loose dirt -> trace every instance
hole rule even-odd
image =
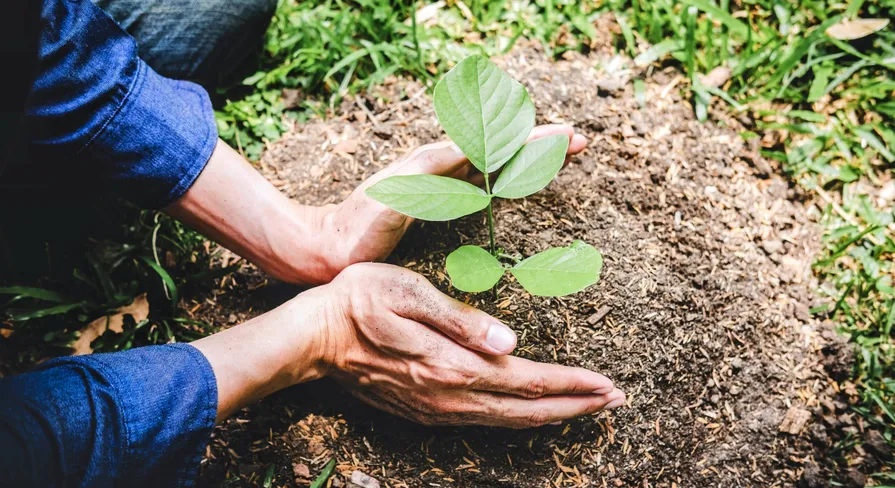
[[[424,274],[443,291],[494,314],[518,332],[518,356],[593,369],[609,376],[629,395],[627,407],[555,426],[517,431],[488,428],[426,428],[367,408],[327,381],[295,387],[244,410],[215,430],[203,468],[203,484],[261,485],[273,464],[272,486],[306,485],[332,457],[338,461],[332,486],[347,486],[356,470],[389,487],[791,486],[815,466],[815,447],[827,438],[820,417],[836,409],[828,399],[839,387],[822,366],[824,348],[836,347],[826,326],[813,319],[811,259],[818,245],[811,206],[737,132],[740,123],[718,111],[707,124],[698,123],[680,89],[684,81],[675,69],[641,69],[600,49],[553,62],[533,47],[521,46],[497,62],[531,92],[541,123],[570,123],[591,142],[546,190],[524,200],[500,201],[495,208],[499,246],[527,255],[580,238],[602,250],[605,262],[601,282],[585,291],[563,299],[530,297],[516,283],[504,280],[497,303],[488,294],[468,295],[452,290],[442,268],[446,254],[461,244],[488,242],[482,214],[444,224],[416,224],[389,261]],[[266,151],[259,168],[278,188],[302,204],[338,203],[363,180],[417,146],[443,138],[426,91],[415,81],[395,80],[381,90],[344,103],[335,118],[300,125]],[[198,317],[222,325],[241,321],[276,306],[298,290],[271,282],[248,265],[210,298]],[[629,80],[644,79],[642,106]]]

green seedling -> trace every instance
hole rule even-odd
[[[476,168],[486,175],[498,174],[493,186],[486,177],[484,189],[454,178],[431,175],[391,176],[367,189],[367,195],[397,211],[414,218],[432,221],[449,221],[486,209],[491,251],[467,244],[455,250],[446,258],[446,269],[454,287],[466,292],[482,292],[494,287],[507,270],[533,296],[562,296],[577,292],[597,282],[602,265],[602,256],[595,248],[581,241],[575,241],[569,247],[552,248],[522,260],[506,254],[496,247],[492,206],[494,198],[524,198],[546,187],[562,168],[569,144],[568,136],[560,134],[541,138],[525,143],[535,124],[535,109],[524,86],[482,56],[474,55],[466,58],[446,74],[433,90],[436,116],[446,132]]]

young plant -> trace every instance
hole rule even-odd
[[[367,195],[397,211],[414,218],[433,221],[448,221],[486,209],[491,251],[467,244],[452,252],[446,259],[446,268],[454,287],[466,292],[481,292],[493,287],[508,270],[529,293],[540,296],[563,296],[583,290],[598,281],[603,258],[595,248],[581,241],[575,241],[568,247],[552,248],[522,260],[505,254],[496,247],[492,206],[494,198],[524,198],[546,187],[562,167],[570,139],[561,134],[541,138],[525,143],[535,123],[535,109],[525,88],[483,56],[474,55],[466,58],[446,74],[434,90],[434,102],[437,118],[448,135],[464,153],[471,163],[486,176],[501,170],[492,188],[488,176],[483,189],[458,179],[432,175],[407,175],[389,177],[367,189]],[[506,265],[501,259],[514,262]]]

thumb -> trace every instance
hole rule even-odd
[[[515,349],[517,338],[515,332],[497,319],[482,311],[449,297],[441,292],[421,276],[415,274],[413,290],[405,295],[405,299],[394,301],[393,310],[402,317],[420,322],[440,331],[460,344],[468,348],[491,355],[507,355]]]
[[[448,176],[454,173],[468,163],[467,158],[455,143],[448,141],[443,141],[425,145],[412,152],[405,162],[396,169],[394,174],[399,175],[426,174]]]

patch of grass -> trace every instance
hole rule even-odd
[[[9,373],[42,359],[68,353],[68,346],[88,323],[131,303],[139,295],[145,293],[150,306],[148,319],[137,322],[125,318],[123,334],[109,333],[93,342],[93,350],[100,352],[122,350],[141,345],[193,340],[208,334],[210,326],[183,318],[177,311],[179,296],[194,285],[203,286],[232,269],[208,270],[212,256],[208,251],[208,244],[201,236],[161,213],[128,207],[124,210],[105,210],[97,203],[96,208],[84,209],[77,228],[71,229],[61,224],[58,217],[43,215],[51,227],[62,226],[58,231],[48,227],[45,233],[18,222],[4,222],[0,227],[2,239],[11,252],[2,263],[3,275],[11,278],[0,281],[0,328],[4,337],[0,342],[3,372]],[[23,213],[28,220],[39,220],[42,215],[38,209]],[[26,251],[28,247],[42,251],[29,255]],[[15,229],[16,235],[5,235]]]
[[[281,0],[266,37],[265,50],[258,63],[258,71],[237,85],[221,92],[227,101],[217,112],[218,128],[222,137],[251,160],[257,160],[267,141],[274,141],[285,131],[289,120],[304,120],[309,114],[326,115],[348,94],[371,88],[396,75],[412,76],[432,87],[444,70],[470,54],[494,55],[506,51],[521,37],[540,39],[554,55],[576,47],[578,43],[553,46],[552,40],[561,29],[572,28],[585,39],[598,36],[588,16],[596,13],[595,6],[582,6],[577,2],[497,2],[493,1],[451,2],[441,5],[381,0],[331,0],[321,3]]]

